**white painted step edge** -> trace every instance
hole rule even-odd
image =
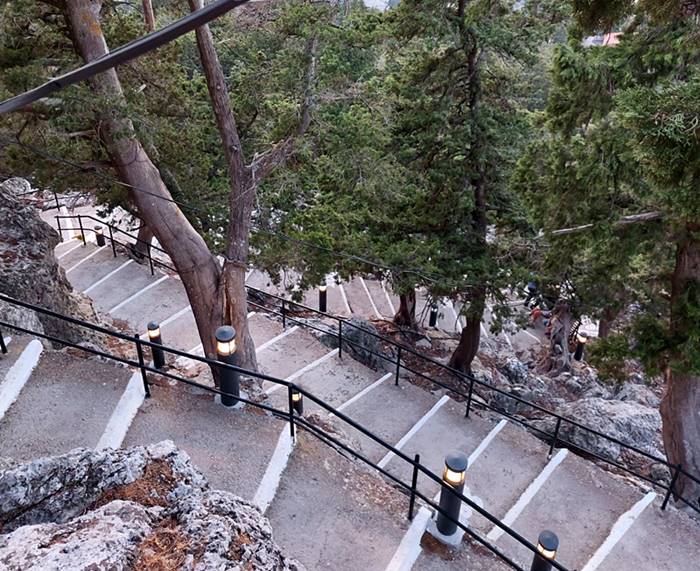
[[[273,500],[280,483],[282,475],[287,465],[295,443],[289,431],[289,427],[285,426],[280,433],[277,444],[253,499],[253,504],[257,506],[261,511],[264,514]]]
[[[43,344],[39,341],[33,338],[26,346],[16,361],[8,371],[3,382],[0,385],[0,419],[2,419],[7,411],[18,396],[37,365],[41,354],[43,350]]]
[[[627,511],[621,515],[612,527],[608,536],[586,564],[581,571],[595,571],[612,551],[636,520],[642,513],[654,500],[657,496],[656,492],[650,491]]]
[[[121,397],[114,410],[96,447],[97,451],[108,448],[116,449],[121,447],[130,426],[145,398],[145,394],[142,377],[140,372],[135,372],[131,377]]]
[[[568,449],[563,448],[552,458],[540,473],[531,483],[506,514],[501,521],[507,526],[511,526],[536,494],[541,488],[559,464],[561,464],[568,454]],[[494,526],[487,536],[488,541],[494,542],[499,539],[504,532],[502,528]]]

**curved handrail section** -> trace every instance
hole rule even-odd
[[[341,352],[344,345],[359,348],[395,367],[397,383],[402,371],[418,376],[466,402],[467,417],[474,403],[526,427],[550,443],[550,456],[554,448],[564,446],[639,478],[664,491],[665,497],[661,507],[665,508],[671,495],[700,514],[700,503],[685,498],[675,490],[675,483],[680,474],[700,484],[700,478],[690,473],[681,465],[673,465],[666,459],[560,414],[552,410],[495,386],[481,379],[451,367],[406,345],[355,324],[346,318],[318,310],[295,301],[246,285],[247,291],[267,300],[268,304],[257,303],[249,300],[250,305],[282,318],[283,326],[288,321],[309,329],[313,329],[336,338]],[[670,484],[661,478],[651,478],[635,467],[604,456],[589,448],[566,439],[560,432],[567,427],[587,434],[591,437],[604,440],[653,463],[665,466],[671,474]],[[554,422],[554,430],[550,432],[534,425],[523,417],[512,414],[503,408],[489,403],[485,393],[496,394]],[[410,355],[419,361],[440,369],[458,381],[461,388],[455,387],[408,365],[401,355]],[[382,354],[349,339],[343,332],[350,329],[359,330],[363,334],[374,338],[391,349],[392,355]],[[93,216],[79,214],[56,216],[57,221],[61,219],[89,219],[110,228],[110,240],[115,232],[124,234],[136,242],[144,242],[137,237]],[[152,248],[146,254],[152,267],[158,265],[170,271],[177,272],[175,267],[150,255],[153,249],[169,259],[167,252],[158,246],[148,244]],[[323,328],[293,316],[295,312],[312,314],[323,322],[331,322],[335,327]]]
[[[360,452],[295,412],[291,404],[291,393],[298,392],[349,427],[369,438],[397,458],[439,485],[444,486],[442,478],[420,462],[410,457],[353,419],[304,388],[290,381],[222,362],[143,339],[136,335],[132,337],[120,332],[25,302],[0,293],[0,301],[17,306],[135,345],[138,360],[110,353],[90,345],[86,346],[58,337],[0,320],[0,325],[28,335],[32,335],[94,355],[118,362],[141,370],[146,395],[150,395],[150,383],[146,373],[158,375],[215,394],[232,397],[252,406],[266,411],[279,418],[289,422],[291,432],[294,437],[296,427],[300,426],[324,442],[344,450],[397,484],[401,489],[422,500],[428,505],[454,522],[461,529],[514,569],[525,570],[477,532],[463,523],[452,518],[441,506],[418,490],[414,484],[408,484],[382,467],[368,459]],[[221,390],[146,364],[142,356],[144,347],[160,349],[178,357],[185,357],[215,368],[232,370],[248,377],[270,382],[286,387],[289,394],[290,408],[285,410],[247,398],[230,394]],[[538,552],[535,545],[468,497],[451,489],[452,493],[473,510],[519,543],[534,555]],[[560,571],[569,570],[554,560],[552,566]]]

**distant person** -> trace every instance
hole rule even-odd
[[[536,298],[538,292],[537,283],[534,281],[528,281],[526,288],[528,293],[524,303],[525,307],[530,307],[530,302]]]

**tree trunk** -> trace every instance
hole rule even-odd
[[[700,476],[700,373],[688,370],[688,355],[677,354],[672,356],[674,362],[669,366],[666,373],[667,387],[660,408],[663,424],[662,432],[667,458],[671,464],[681,464],[684,469],[696,477]],[[697,313],[700,302],[700,240],[697,236],[698,227],[687,227],[687,234],[677,247],[676,262],[672,277],[670,333],[673,339],[686,340],[685,348],[687,352],[689,336],[696,335],[698,330]],[[681,474],[675,485],[676,496],[680,495],[700,509],[700,485]]]
[[[603,311],[601,317],[599,321],[598,333],[598,337],[602,339],[608,337],[611,332],[613,322],[617,317],[621,310],[610,306],[606,306]]]
[[[144,15],[147,31],[151,32],[155,30],[155,17],[151,0],[142,0]]]
[[[181,278],[189,299],[207,357],[216,358],[213,330],[223,323],[223,305],[218,294],[219,277],[221,273],[219,263],[209,251],[205,242],[174,203],[157,169],[136,137],[132,121],[123,117],[122,107],[126,105],[122,88],[115,70],[111,69],[90,79],[92,90],[105,100],[114,102],[114,107],[105,106],[100,118],[100,136],[121,180],[135,188],[146,190],[150,195],[132,190],[130,198],[137,207],[141,216],[172,260]],[[66,16],[76,50],[87,63],[109,53],[99,20],[102,2],[98,0],[67,0],[66,5]]]
[[[219,293],[223,302],[223,311],[226,322],[231,324],[236,330],[239,341],[239,363],[246,368],[257,371],[257,362],[254,344],[247,323],[247,295],[245,287],[245,279],[252,211],[256,195],[257,183],[246,165],[234,115],[231,109],[225,77],[216,52],[209,27],[205,25],[196,30],[197,43],[215,117],[227,161],[230,188],[229,211],[229,223],[227,231],[227,247]],[[188,0],[192,11],[202,8],[202,0]]]
[[[480,344],[481,323],[483,316],[483,301],[480,310],[476,308],[467,314],[465,327],[462,329],[459,344],[451,356],[449,366],[460,371],[471,374],[471,364],[478,351]]]
[[[142,221],[142,226],[139,228],[137,236],[137,242],[130,247],[131,256],[140,261],[141,260],[147,259],[150,253],[150,246],[154,236],[146,223]]]
[[[572,316],[570,305],[566,300],[559,300],[552,311],[550,335],[550,348],[549,353],[544,359],[540,365],[541,372],[550,374],[556,376],[563,372],[570,370],[571,366],[571,354],[569,350],[569,335],[571,330]]]
[[[416,300],[415,289],[411,289],[406,293],[399,294],[400,305],[392,321],[399,327],[405,327],[413,330],[417,330],[418,326],[416,318]]]

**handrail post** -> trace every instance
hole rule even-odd
[[[339,346],[338,344],[339,351],[338,355],[339,359],[342,359],[342,349],[343,339],[342,330],[343,320],[339,318],[338,323],[339,330],[338,333],[338,338]]]
[[[661,510],[665,510],[671,495],[672,495],[676,482],[680,474],[681,470],[681,464],[675,465],[675,471],[668,489],[665,495],[664,499],[662,503]]]
[[[154,274],[154,268],[152,256],[149,249],[147,253],[147,254],[149,261],[150,270],[152,277]]]
[[[551,458],[552,455],[555,447],[558,441],[558,437],[560,429],[561,423],[561,417],[557,417],[557,421],[555,429],[555,431],[552,442],[549,449],[548,458]]]
[[[294,410],[293,397],[292,384],[287,385],[288,391],[288,413],[289,423],[290,435],[293,441],[295,438],[295,431]]]
[[[398,347],[396,364],[395,381],[395,386],[399,386],[399,380],[400,366],[402,347],[399,345]]]
[[[465,417],[468,418],[469,416],[472,400],[473,391],[474,383],[474,376],[470,377],[470,382],[467,403]]]
[[[150,398],[151,395],[145,367],[145,363],[143,354],[143,350],[141,344],[140,337],[137,333],[134,337],[134,340],[136,345],[139,365],[141,372],[143,384],[144,389],[146,398]]]
[[[60,210],[60,206],[59,201],[57,195],[58,194],[54,191],[52,191],[55,201],[57,210]]]
[[[109,234],[111,247],[113,252],[113,257],[117,257],[116,249],[114,240],[113,236],[113,232],[111,224],[108,224],[107,226],[109,230]]]
[[[414,516],[414,512],[416,493],[417,489],[418,467],[420,463],[420,454],[415,454],[413,465],[413,471],[412,478],[411,491],[409,505],[408,520],[413,521]]]
[[[82,240],[84,245],[86,245],[86,238],[82,221],[82,217],[79,213],[78,218],[79,224]]]
[[[286,329],[286,300],[282,298],[281,312],[283,329]]]
[[[2,331],[1,329],[0,332],[0,351],[4,354],[8,353],[7,348]]]
[[[60,216],[58,215],[55,216],[57,226],[58,234],[59,232],[60,241],[63,242],[62,230],[60,220]]]

